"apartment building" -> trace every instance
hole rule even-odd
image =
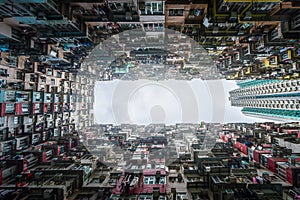
[[[251,195],[257,198],[280,198],[281,193],[286,194],[287,199],[300,194],[294,187],[299,187],[298,178],[299,171],[298,160],[298,127],[289,128],[282,126],[266,125],[254,131],[253,125],[236,124],[222,133],[222,137],[227,144],[217,142],[213,136],[222,126],[214,124],[161,126],[140,127],[123,125],[123,132],[116,131],[121,127],[94,125],[93,91],[96,80],[108,81],[127,73],[134,79],[141,78],[130,73],[136,60],[154,62],[153,55],[160,51],[160,56],[165,56],[165,62],[173,68],[168,76],[161,76],[164,66],[156,65],[152,68],[144,68],[146,73],[152,75],[154,70],[158,72],[154,80],[175,78],[178,73],[182,79],[189,80],[196,77],[198,73],[211,68],[215,68],[200,79],[258,79],[238,83],[240,88],[230,92],[232,105],[242,107],[245,114],[274,119],[299,120],[299,48],[298,43],[300,6],[297,1],[261,0],[216,0],[212,1],[200,0],[66,0],[24,0],[16,1],[0,0],[0,187],[0,198],[47,199],[120,198],[125,194],[118,189],[124,180],[137,188],[129,187],[128,193],[136,199],[164,199],[168,198],[195,199],[199,198],[230,199],[234,197],[242,198]],[[111,54],[120,55],[125,52],[133,58],[127,60],[121,57],[114,63],[125,63],[127,68],[115,67],[103,72],[100,67],[112,61]],[[245,165],[245,157],[255,161],[252,166],[260,166],[269,169],[269,176]],[[124,156],[119,151],[110,156],[116,144],[132,145]],[[139,168],[138,173],[122,174],[118,167],[125,167],[132,170]],[[140,133],[147,148],[143,145],[132,148],[141,139],[138,135],[132,133],[134,129]],[[247,135],[256,135],[256,141],[242,134],[237,139],[234,135],[240,131]],[[144,136],[155,129],[156,135]],[[161,52],[165,47],[173,52]],[[159,152],[166,152],[164,159]],[[235,154],[238,149],[242,156]],[[106,139],[108,132],[112,137]],[[169,142],[174,146],[166,147]],[[263,184],[256,185],[261,179]],[[177,134],[176,129],[184,135]],[[119,37],[119,42],[113,37]]]
[[[239,89],[236,89],[230,92],[230,98],[232,107],[233,106],[243,107],[242,112],[246,114],[263,117],[271,119],[279,119],[299,120],[299,99],[297,98],[299,93],[299,80],[278,80],[274,79],[272,80],[256,80],[242,81],[238,83]]]

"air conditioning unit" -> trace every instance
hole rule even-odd
[[[46,189],[45,191],[44,189],[43,195],[43,199],[52,199],[53,197],[53,189]]]
[[[126,12],[125,17],[127,21],[131,21],[132,20],[132,16],[131,12]]]
[[[189,19],[194,19],[196,17],[193,15],[189,15]]]
[[[238,15],[237,12],[231,12],[230,20],[237,20],[238,19]]]
[[[37,15],[36,20],[46,20],[45,13],[41,12],[38,12]]]

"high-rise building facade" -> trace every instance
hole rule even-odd
[[[300,80],[249,80],[247,81],[241,81],[236,84],[240,87],[230,92],[230,98],[232,106],[243,107],[242,112],[248,115],[253,115],[257,117],[269,118],[274,119],[281,119],[300,120],[300,110],[299,112],[300,102],[299,98],[300,94]]]

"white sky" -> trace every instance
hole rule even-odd
[[[194,79],[191,81],[167,80],[163,81],[151,81],[147,80],[127,81],[122,80],[102,81],[96,83],[94,94],[95,95],[94,110],[95,122],[101,124],[111,123],[114,124],[128,123],[135,124],[142,124],[159,123],[172,124],[184,122],[188,122],[199,123],[199,121],[228,123],[229,122],[261,122],[266,120],[246,116],[241,113],[241,108],[231,107],[229,99],[229,92],[237,87],[235,81],[220,80],[208,81]]]

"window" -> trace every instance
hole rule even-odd
[[[139,198],[139,200],[152,200],[152,195],[141,195]]]
[[[146,11],[146,14],[152,14],[151,5],[151,3],[146,3],[146,8],[145,6],[146,10],[145,8]]]
[[[163,14],[163,3],[161,2],[147,2],[145,5],[145,14]]]
[[[29,108],[30,108],[29,104],[23,104],[22,107],[22,113],[25,114],[25,113],[29,113]]]
[[[31,74],[30,77],[30,82],[35,82],[35,75]]]
[[[169,16],[183,16],[184,10],[182,9],[170,9],[169,12]]]
[[[15,109],[15,105],[13,104],[8,103],[7,105],[6,103],[6,113],[14,113]]]
[[[4,117],[0,117],[0,127],[4,127],[5,123],[5,118]]]
[[[46,77],[42,76],[41,78],[41,82],[44,83],[46,83]]]
[[[11,102],[15,101],[16,96],[15,95],[15,91],[6,91],[6,97],[5,101],[13,101]]]
[[[55,85],[55,79],[51,79],[51,84],[54,85]]]
[[[158,8],[157,7],[157,3],[152,3],[152,10],[157,10]]]
[[[57,57],[58,53],[57,51],[53,50],[50,51],[50,56],[55,57]]]
[[[36,104],[35,107],[35,113],[38,113],[40,110],[40,104]]]
[[[50,76],[54,75],[53,74],[53,71],[50,67],[47,71],[47,75]]]
[[[23,80],[24,78],[24,73],[22,72],[17,71],[16,78],[17,79]]]
[[[8,76],[7,71],[7,69],[0,69],[0,76]]]
[[[32,135],[32,144],[34,144],[38,143],[40,139],[40,135],[39,134],[36,134]]]

